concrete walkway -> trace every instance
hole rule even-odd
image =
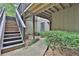
[[[40,40],[31,46],[27,48],[23,47],[25,48],[18,49],[14,51],[9,52],[2,55],[3,56],[43,56],[44,53],[47,47],[44,43],[44,40]]]

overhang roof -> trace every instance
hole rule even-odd
[[[27,16],[26,17],[30,16],[31,15],[35,15],[43,18],[50,19],[52,15],[52,14],[65,9],[68,8],[69,8],[73,5],[69,3],[33,3],[25,12],[25,13]]]

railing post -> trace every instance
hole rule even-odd
[[[25,28],[23,28],[23,39],[25,43]],[[24,18],[23,16],[21,17],[24,23],[25,23]]]
[[[26,27],[24,23],[23,19],[17,9],[16,10],[16,21],[19,28],[20,33],[24,44],[25,42],[24,38],[25,36],[25,27]]]
[[[4,36],[5,24],[6,17],[5,13],[5,9],[3,9],[0,19],[1,20],[0,29],[0,56],[1,54],[1,50],[3,47],[3,42]]]
[[[2,46],[1,35],[0,36],[0,56],[1,54],[1,48]]]

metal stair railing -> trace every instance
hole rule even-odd
[[[20,14],[16,8],[16,21],[19,28],[20,33],[24,43],[24,34],[26,26],[25,25],[22,18],[21,18]]]
[[[4,37],[5,25],[6,19],[5,8],[3,8],[0,14],[0,54],[1,56],[1,51],[3,47],[3,41]]]
[[[17,8],[17,9],[21,16],[32,4],[33,3],[20,3],[18,7]]]

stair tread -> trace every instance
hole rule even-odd
[[[10,34],[17,33],[21,33],[19,32],[5,32],[5,34]]]
[[[17,31],[5,31],[5,32],[17,32]],[[18,31],[19,32],[19,31]]]
[[[7,37],[3,39],[9,39],[16,38],[20,38],[22,36],[17,36],[13,37]]]
[[[6,49],[14,47],[21,45],[25,44],[24,43],[21,43],[17,44],[9,46],[4,47],[1,49]]]
[[[5,42],[2,43],[5,44],[15,42],[22,41],[22,39],[18,40],[16,40]]]
[[[17,33],[13,33],[11,34],[6,34],[3,36],[15,35],[21,35]]]
[[[16,26],[9,25],[5,27],[8,28],[13,28],[11,27],[16,28],[17,27],[18,29],[18,26],[14,25]]]

